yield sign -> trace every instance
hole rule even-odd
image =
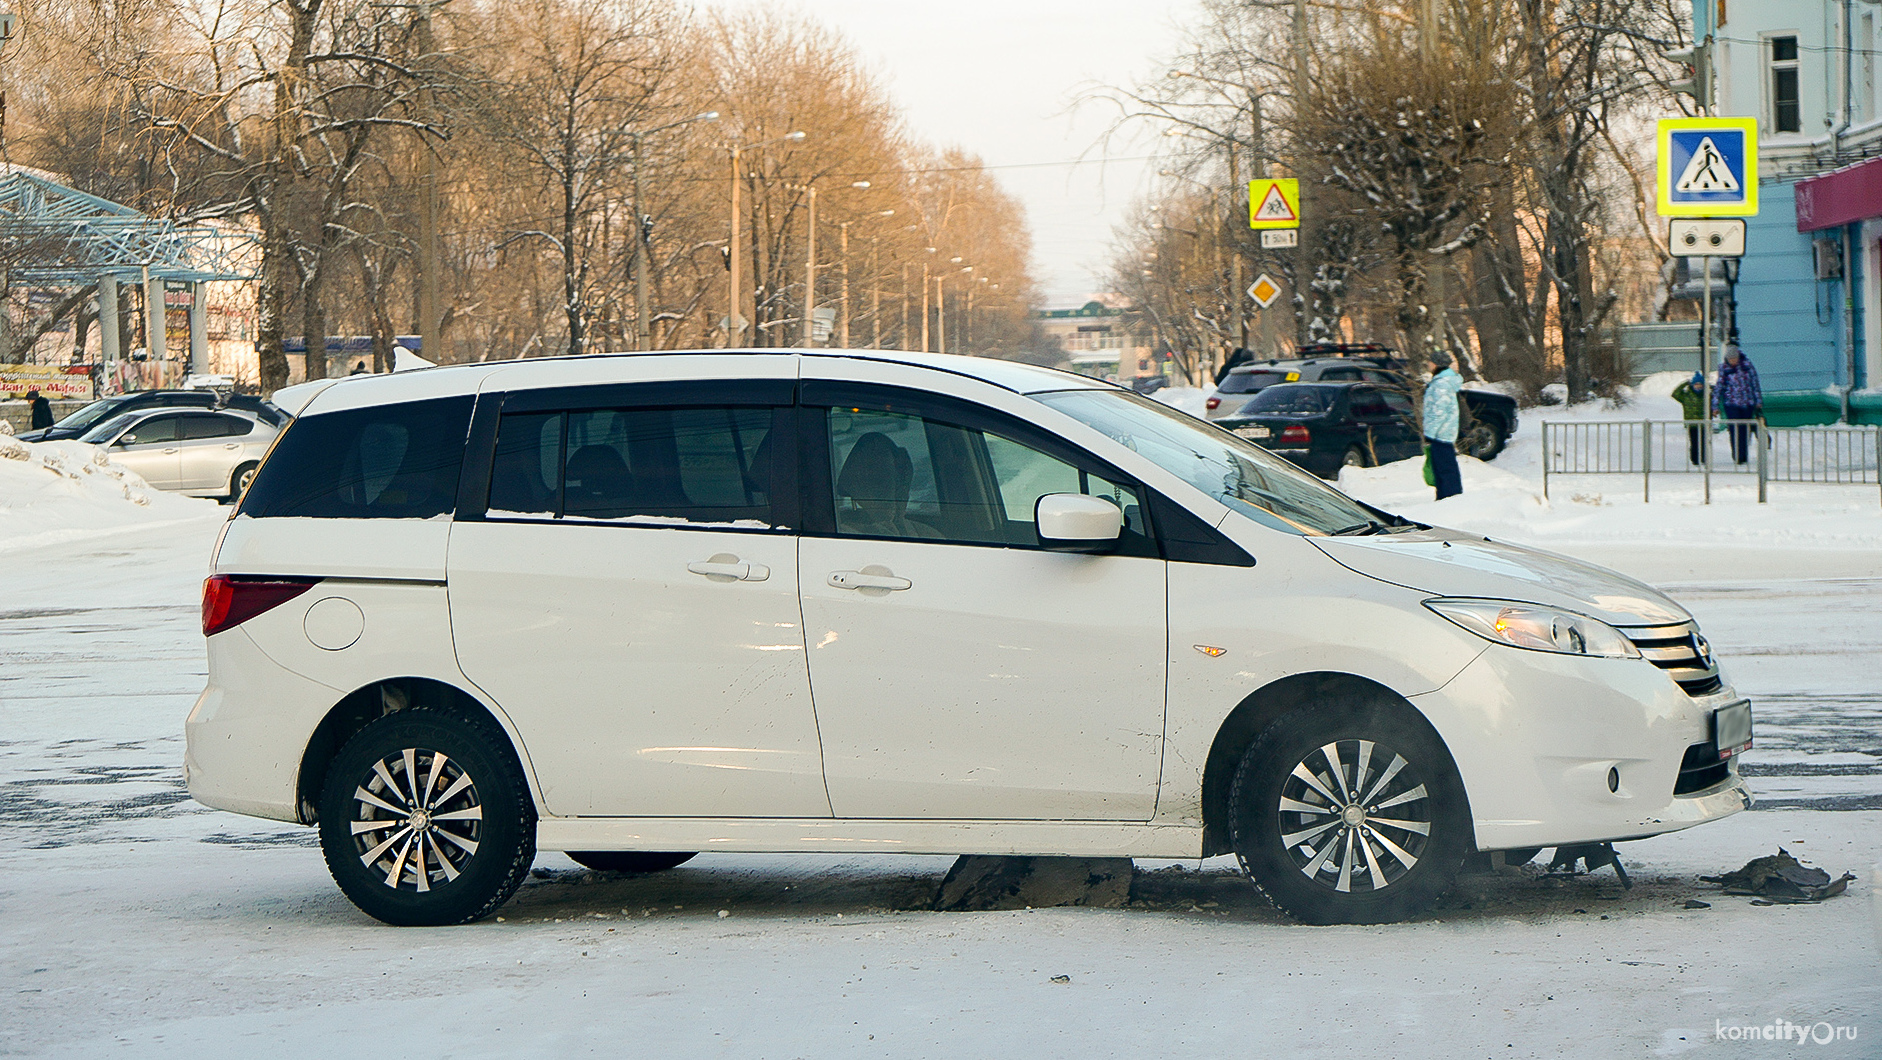
[[[1281,288],[1277,283],[1264,273],[1255,280],[1247,290],[1248,296],[1252,299],[1262,308],[1268,307],[1281,293]]]
[[[1292,229],[1300,226],[1299,188],[1298,179],[1260,179],[1249,183],[1250,229]]]
[[[1756,215],[1758,208],[1757,130],[1755,119],[1706,117],[1662,120],[1658,123],[1657,211],[1665,217],[1735,217]]]

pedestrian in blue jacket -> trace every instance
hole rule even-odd
[[[1714,389],[1714,406],[1719,415],[1728,422],[1727,429],[1734,461],[1741,465],[1748,463],[1751,423],[1761,411],[1762,395],[1757,371],[1737,345],[1726,346],[1724,363],[1720,367]]]
[[[1453,359],[1447,351],[1440,350],[1432,352],[1431,359],[1434,374],[1424,389],[1422,415],[1424,440],[1428,447],[1437,500],[1462,493],[1461,474],[1457,463],[1455,445],[1459,434],[1461,377],[1452,367]]]

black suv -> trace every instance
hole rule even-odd
[[[1368,467],[1420,455],[1423,442],[1413,416],[1410,398],[1398,389],[1361,381],[1283,383],[1263,388],[1231,416],[1216,421],[1216,425],[1265,448],[1320,477],[1334,479],[1342,466]]]
[[[149,408],[228,408],[251,413],[260,421],[270,426],[281,427],[289,418],[285,412],[267,400],[253,395],[225,394],[212,390],[163,389],[133,392],[97,400],[68,415],[50,427],[18,435],[21,441],[34,442],[74,439],[106,420],[119,414]]]
[[[1302,354],[1326,354],[1287,360],[1270,360],[1239,366],[1230,372],[1206,402],[1206,417],[1218,423],[1240,415],[1253,395],[1274,384],[1300,382],[1367,382],[1415,400],[1420,390],[1404,372],[1407,364],[1382,345],[1301,346]],[[1463,409],[1457,451],[1484,461],[1495,458],[1518,428],[1519,416],[1515,399],[1490,391],[1466,389],[1461,392]],[[1363,356],[1352,355],[1353,350],[1363,351]]]

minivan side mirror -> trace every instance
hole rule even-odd
[[[120,447],[134,445],[137,441],[137,437],[135,433],[126,433],[119,438],[114,445]]]
[[[1035,522],[1041,545],[1051,550],[1075,552],[1103,552],[1115,548],[1124,524],[1123,513],[1117,505],[1106,499],[1076,493],[1058,493],[1040,496],[1035,506]]]

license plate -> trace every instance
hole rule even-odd
[[[1261,426],[1251,426],[1233,429],[1233,433],[1246,439],[1255,440],[1264,440],[1270,438],[1272,433],[1269,427]]]
[[[1720,759],[1726,759],[1752,747],[1752,712],[1749,700],[1742,700],[1714,711],[1714,742],[1718,749]]]

